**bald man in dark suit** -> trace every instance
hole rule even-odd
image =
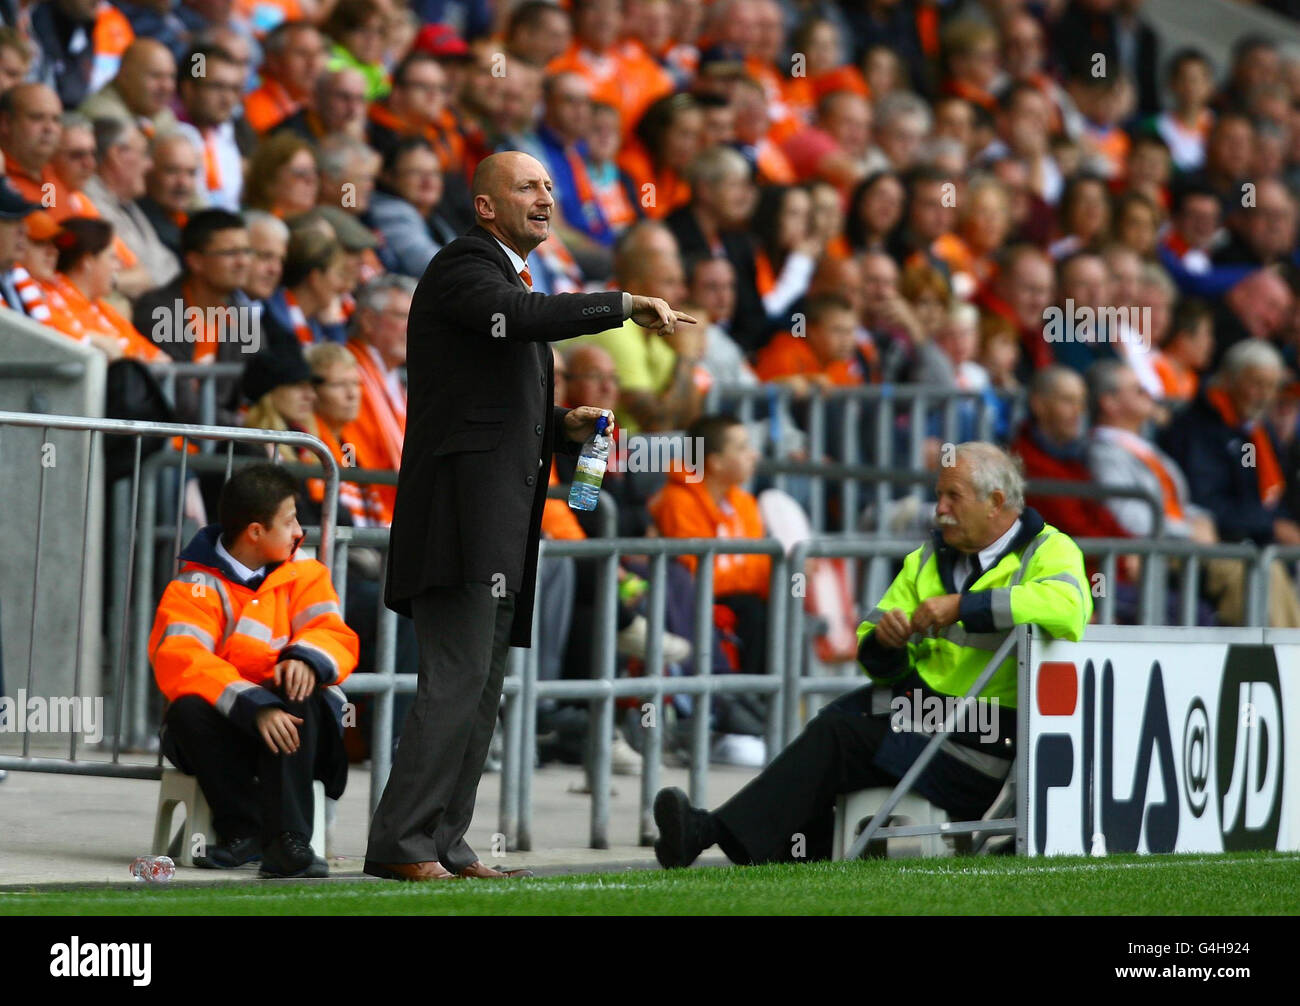
[[[555,210],[550,178],[536,158],[514,151],[491,155],[479,164],[473,182],[476,225],[434,257],[415,292],[408,323],[408,420],[390,541],[385,600],[389,607],[414,619],[420,647],[419,684],[384,792],[372,821],[364,872],[387,879],[498,878],[527,874],[484,866],[464,839],[498,710],[509,645],[530,645],[541,516],[553,450],[576,455],[605,410],[553,407],[553,363],[549,342],[614,328],[628,318],[665,335],[694,318],[674,312],[663,300],[621,293],[533,295],[526,256],[549,236]]]

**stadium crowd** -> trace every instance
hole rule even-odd
[[[1163,503],[1162,534],[1195,541],[1300,544],[1300,266],[1296,245],[1300,147],[1300,62],[1268,37],[1241,37],[1224,67],[1197,50],[1164,51],[1138,0],[412,0],[0,0],[0,297],[5,305],[144,374],[166,362],[242,364],[242,376],[218,382],[218,423],[314,433],[345,467],[397,470],[404,436],[406,320],[415,283],[438,250],[474,224],[469,188],[476,164],[494,150],[525,150],[546,165],[557,206],[552,233],[527,263],[535,292],[621,289],[662,298],[703,321],[664,339],[633,324],[556,345],[557,404],[609,407],[625,433],[688,431],[705,446],[703,481],[670,472],[661,486],[611,470],[620,535],[763,537],[750,486],[757,456],[872,463],[872,456],[811,455],[806,402],[816,390],[899,381],[1025,400],[1025,413],[1003,412],[998,437],[1023,459],[1027,475],[1147,488]],[[554,558],[543,564],[542,676],[586,676],[596,603],[593,570]],[[715,671],[761,669],[768,566],[756,556],[718,558]],[[1150,511],[1119,500],[1029,498],[1045,520],[1077,538],[1151,535]],[[360,670],[373,665],[381,557],[351,549],[346,620],[361,636]],[[703,413],[710,387],[785,385],[791,402],[755,425]],[[620,570],[619,654],[645,656],[644,567],[629,559]],[[340,518],[357,527],[382,527],[392,518],[393,487],[344,482]],[[1241,572],[1227,563],[1207,569],[1202,620],[1230,624],[1242,618]],[[1277,567],[1269,616],[1274,625],[1300,626],[1300,602],[1287,569]],[[716,707],[721,733],[762,734],[761,707],[739,698]],[[558,539],[597,534],[597,522],[552,500],[543,533]],[[689,667],[692,610],[670,603],[668,660]],[[170,418],[198,420],[197,382],[179,379]],[[397,670],[414,670],[414,634],[400,619]],[[569,709],[548,709],[543,738],[562,736]],[[203,525],[216,497],[194,493],[190,516]],[[323,488],[310,479],[300,514],[307,525]],[[1124,561],[1119,589],[1132,595],[1137,560]],[[558,458],[550,480],[568,482],[574,460]],[[618,765],[634,769],[636,753],[620,747]]]

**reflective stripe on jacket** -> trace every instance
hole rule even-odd
[[[1057,638],[1079,641],[1093,611],[1081,550],[1066,534],[1045,523],[1037,512],[1027,506],[1021,515],[1022,527],[1004,552],[961,592],[955,589],[952,570],[958,552],[945,544],[937,530],[932,541],[908,555],[900,572],[876,606],[858,628],[859,661],[874,680],[893,683],[915,671],[930,689],[948,695],[964,695],[982,672],[992,654],[1015,625],[1033,623]],[[904,650],[886,648],[875,642],[872,631],[885,612],[898,608],[910,617],[924,600],[960,592],[959,620],[931,637],[913,634]],[[1003,662],[979,696],[1013,709],[1017,704],[1016,658],[1012,655]]]
[[[313,559],[293,559],[272,565],[262,577],[245,585],[214,549],[222,528],[216,524],[203,528],[182,553],[182,569],[168,585],[159,604],[147,649],[157,682],[169,702],[190,694],[202,697],[243,729],[254,731],[256,713],[264,707],[286,705],[272,689],[275,664],[282,660],[299,659],[311,666],[341,726],[345,697],[337,685],[357,667],[359,637],[345,622],[327,567]]]

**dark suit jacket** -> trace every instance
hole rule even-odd
[[[415,291],[408,323],[408,417],[391,534],[384,602],[397,613],[411,615],[410,599],[434,587],[477,582],[501,585],[517,594],[510,644],[529,646],[540,527],[553,450],[574,454],[582,448],[563,434],[564,409],[553,406],[553,364],[549,342],[616,327],[623,319],[622,292],[546,295],[529,293],[495,238],[477,225],[436,254]]]

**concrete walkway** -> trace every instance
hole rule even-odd
[[[149,854],[158,796],[157,782],[12,771],[0,785],[0,890],[39,885],[135,884],[128,871],[133,857]],[[590,797],[570,790],[584,785],[584,774],[577,767],[549,767],[536,772],[533,793],[533,852],[507,852],[504,856],[492,857],[492,835],[498,831],[497,813],[500,775],[485,774],[479,789],[477,811],[468,838],[485,863],[533,868],[545,874],[656,867],[652,848],[637,845],[640,777],[615,777],[610,816],[609,850],[589,850]],[[340,803],[330,866],[334,878],[360,878],[368,823],[369,768],[353,766],[348,787]],[[755,771],[714,765],[709,778],[709,806],[716,806],[744,785]],[[254,866],[230,872],[179,868],[173,883],[228,882],[237,878],[259,883]],[[661,773],[662,784],[688,788],[687,769],[665,767]],[[726,863],[725,858],[715,849],[700,862]],[[123,760],[153,764],[154,758],[123,756]]]

